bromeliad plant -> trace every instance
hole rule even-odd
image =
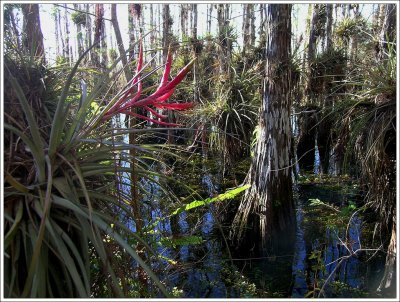
[[[169,49],[163,75],[159,86],[155,92],[148,96],[143,97],[142,94],[143,90],[141,78],[144,69],[143,66],[143,48],[140,44],[139,56],[136,71],[136,73],[131,80],[128,88],[116,96],[117,101],[110,101],[111,105],[107,106],[103,114],[102,121],[106,120],[119,113],[124,113],[135,117],[153,122],[160,125],[169,126],[180,126],[177,124],[161,121],[168,118],[168,115],[163,115],[156,111],[156,108],[160,109],[183,110],[189,109],[193,107],[193,103],[167,103],[168,99],[172,96],[176,87],[185,77],[190,70],[195,60],[196,59],[191,60],[171,81],[168,81],[170,74],[172,63],[172,56],[171,49]],[[151,118],[132,111],[132,110],[137,108],[142,108],[151,113],[160,120]]]
[[[111,128],[107,120],[119,113],[127,113],[143,119],[149,119],[128,110],[141,107],[151,112],[151,107],[181,110],[190,108],[191,104],[166,103],[175,88],[188,72],[193,62],[189,63],[174,79],[168,81],[173,56],[169,53],[161,83],[156,92],[146,97],[142,97],[142,50],[139,57],[137,72],[126,91],[120,93],[95,114],[91,110],[92,103],[99,99],[111,85],[114,79],[109,77],[117,62],[103,75],[87,95],[78,102],[71,94],[72,89],[77,86],[76,80],[79,76],[79,65],[86,53],[82,55],[66,77],[58,77],[58,82],[47,86],[48,71],[31,72],[41,70],[39,66],[27,66],[25,61],[16,58],[15,53],[5,53],[5,71],[4,159],[4,295],[11,298],[106,297],[132,297],[136,273],[123,259],[141,266],[151,282],[156,285],[148,296],[169,296],[169,291],[135,249],[139,245],[147,249],[148,261],[156,261],[157,255],[140,236],[118,218],[127,216],[134,225],[130,203],[123,198],[116,180],[118,175],[133,171],[124,165],[120,165],[120,160],[137,164],[136,170],[139,176],[149,176],[146,166],[130,157],[129,151],[133,149],[144,150],[135,144],[115,143],[114,137],[123,133]],[[31,81],[38,75],[43,76],[43,80]],[[158,120],[152,120],[156,123],[170,125]],[[33,82],[37,83],[38,87],[32,87]]]

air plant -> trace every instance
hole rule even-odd
[[[168,99],[172,96],[176,87],[185,77],[190,70],[194,63],[195,59],[191,60],[171,81],[168,81],[170,74],[172,62],[172,56],[171,49],[169,48],[165,67],[160,84],[154,93],[148,96],[142,96],[143,87],[141,77],[144,69],[143,64],[143,47],[141,42],[139,52],[139,59],[138,57],[136,72],[128,84],[128,88],[123,91],[116,97],[117,101],[113,103],[111,107],[108,106],[105,110],[102,120],[107,120],[118,113],[122,113],[142,119],[150,121],[160,125],[169,126],[180,126],[178,124],[161,121],[169,117],[159,113],[150,106],[160,109],[185,110],[193,108],[193,103],[167,103]],[[151,113],[160,120],[158,120],[142,115],[131,110],[135,108],[142,108]]]
[[[117,62],[104,73],[87,96],[83,97],[77,110],[73,109],[71,93],[78,71],[79,64],[90,49],[85,52],[66,76],[57,78],[58,82],[45,88],[54,92],[41,95],[34,99],[26,92],[31,88],[25,81],[26,77],[15,69],[10,52],[6,54],[5,85],[9,92],[5,96],[7,107],[4,126],[5,140],[4,231],[4,291],[6,297],[19,298],[91,297],[100,288],[104,294],[116,297],[128,296],[128,288],[123,288],[126,280],[135,282],[133,268],[120,266],[117,257],[109,257],[118,252],[133,260],[141,267],[155,286],[154,295],[170,296],[169,291],[136,249],[139,244],[145,247],[151,262],[157,255],[138,233],[128,228],[118,217],[132,217],[131,207],[120,196],[114,178],[121,173],[132,173],[131,169],[119,164],[119,158],[136,164],[136,174],[146,176],[149,170],[127,154],[129,150],[140,148],[134,144],[117,145],[108,140],[116,135],[105,121],[120,113],[127,113],[143,119],[149,118],[135,113],[131,109],[140,107],[151,112],[156,108],[182,110],[190,108],[192,103],[167,103],[175,88],[189,71],[193,61],[183,68],[176,77],[168,82],[173,58],[169,51],[161,82],[157,90],[149,96],[142,96],[143,51],[141,46],[135,75],[129,83],[129,88],[115,96],[98,114],[91,114],[91,104],[100,97],[111,84],[109,74],[116,67]],[[51,103],[55,108],[54,112],[45,107]],[[151,121],[165,125],[175,125],[156,120]],[[41,101],[41,107],[36,105],[36,99]],[[44,108],[46,114],[38,114]],[[22,65],[28,73],[30,69]],[[118,151],[120,158],[114,156]],[[93,273],[100,278],[93,278]]]

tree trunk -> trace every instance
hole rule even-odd
[[[220,75],[224,75],[225,80],[229,80],[231,72],[230,71],[230,64],[231,58],[232,44],[231,37],[229,37],[229,4],[218,4],[217,9],[218,32],[219,48],[218,54],[219,60],[219,71]]]
[[[95,22],[94,43],[97,43],[96,44],[94,48],[93,57],[93,62],[95,66],[100,67],[101,67],[101,58],[100,60],[101,45],[100,41],[102,36],[103,26],[104,7],[103,4],[95,4]]]
[[[395,43],[396,35],[396,4],[380,4],[382,8],[381,12],[385,15],[381,15],[382,21],[380,35],[378,60],[382,61],[382,65],[386,59],[387,61],[389,47],[395,48],[396,43],[389,46],[389,43]],[[385,265],[385,271],[379,286],[378,291],[384,290],[393,287],[397,284],[396,279],[396,266],[397,248],[396,243],[397,239],[396,228],[396,211],[394,210],[389,212],[392,217],[392,230],[389,244],[387,248],[387,253]],[[391,198],[386,195],[386,203],[391,203],[395,204],[395,198]],[[390,180],[389,172],[385,170],[385,175],[380,176]]]
[[[162,39],[163,55],[163,59],[165,60],[167,56],[168,51],[168,47],[171,41],[171,37],[172,35],[171,30],[173,22],[173,21],[170,14],[170,8],[168,4],[164,4],[163,7],[162,13],[163,23],[163,34]]]
[[[201,43],[197,38],[198,12],[197,8],[197,4],[192,4],[192,21],[193,19],[191,32],[192,48],[192,54],[194,58],[200,54],[200,49],[201,49],[199,45]],[[192,71],[193,77],[193,88],[194,90],[193,99],[195,103],[199,102],[200,95],[199,90],[197,78],[198,63],[195,61]]]
[[[299,118],[299,135],[297,147],[297,155],[300,169],[308,171],[312,171],[314,166],[315,152],[314,154],[315,148],[316,130],[317,120],[315,114],[303,113]],[[310,5],[311,10],[312,8],[311,19],[309,25],[309,39],[307,49],[307,57],[303,59],[306,67],[305,90],[305,98],[307,106],[303,107],[302,110],[306,112],[317,109],[312,105],[316,102],[313,67],[316,54],[317,26],[319,11],[319,4]]]
[[[13,10],[15,6],[11,4],[7,4],[3,11],[4,15],[4,37],[9,37],[4,39],[13,41],[10,43],[14,44],[17,49],[21,48],[20,34],[18,29],[17,24]]]
[[[163,18],[163,34],[162,38],[163,56],[164,61],[166,60],[168,52],[168,50],[171,40],[172,34],[171,30],[173,22],[173,21],[170,14],[170,8],[168,4],[163,4],[162,16]],[[174,131],[172,130],[168,130],[167,135],[167,143],[169,144],[173,144],[174,142]],[[173,123],[175,122],[175,118],[174,114],[171,109],[167,111],[168,118],[168,122]]]
[[[157,14],[156,12],[157,18],[157,32],[160,36],[162,32],[161,23],[162,8],[162,4],[157,4]],[[158,52],[158,64],[162,64],[163,60],[163,52]],[[162,44],[162,36],[160,40]]]
[[[127,58],[120,30],[116,12],[116,4],[111,4],[111,20],[114,30],[116,38],[118,48],[122,63],[125,68],[124,67],[124,72],[127,83],[131,78],[132,77],[129,69],[128,64]]]
[[[187,37],[188,35],[188,5],[186,4],[182,4],[180,5],[181,9],[180,13],[181,31],[181,38],[183,42]]]
[[[389,44],[394,42],[396,35],[396,4],[385,4],[383,9],[382,24],[379,39],[379,59],[387,58],[388,54]],[[395,45],[391,45],[392,49]]]
[[[319,4],[314,4],[316,5],[313,5],[312,17],[310,27],[309,40],[307,50],[307,75],[306,92],[306,96],[309,102],[313,97],[312,88],[313,77],[312,79],[312,69],[311,71],[313,61],[315,60],[317,35],[316,30],[318,20]]]
[[[60,38],[61,36],[59,28],[59,20],[58,22],[59,14],[59,10],[57,6],[53,5],[54,14],[53,12],[53,14],[55,26],[55,33],[56,51],[56,58],[60,56],[61,55],[60,46]]]
[[[396,244],[397,240],[396,229],[396,212],[394,212],[390,241],[387,250],[387,254],[386,258],[384,274],[382,278],[379,286],[377,290],[379,292],[386,289],[390,288],[396,284],[396,261],[397,249]]]
[[[358,40],[358,36],[359,35],[355,34],[350,37],[349,50],[349,57],[351,62],[355,63],[357,62],[357,58]],[[353,14],[353,19],[356,19],[361,17],[361,15],[359,11],[359,5],[357,4],[353,4],[353,10],[354,16]]]
[[[65,50],[65,56],[69,61],[70,65],[72,65],[72,61],[71,58],[72,52],[69,50],[71,49],[70,46],[69,38],[70,34],[68,16],[68,10],[67,8],[68,4],[64,4],[65,7],[64,12],[64,16],[65,34],[65,44],[64,42]]]
[[[330,113],[332,109],[333,97],[330,91],[328,91],[328,79],[324,78],[322,88],[320,95],[324,95],[323,100],[322,109],[317,116],[317,124],[315,125],[317,129],[317,142],[320,159],[321,167],[321,172],[325,174],[329,172],[329,167],[330,151],[332,146],[331,134],[331,130],[333,126],[332,119],[328,117],[330,117]],[[333,18],[333,4],[326,4],[325,9],[326,16],[325,33],[325,43],[322,44],[323,52],[330,54],[333,50],[332,32]],[[312,155],[314,158],[314,152],[312,152]],[[314,161],[313,157],[312,163]]]
[[[92,44],[92,33],[91,18],[89,12],[89,4],[85,4],[86,20],[85,25],[86,29],[86,33],[85,44],[87,50]],[[92,61],[92,52],[89,52],[88,57],[88,61]]]
[[[243,4],[243,24],[242,28],[243,36],[243,51],[244,53],[249,46],[254,46],[255,42],[255,25],[254,8],[254,4]]]
[[[57,12],[57,18],[59,34],[61,45],[60,55],[63,55],[61,56],[66,57],[66,50],[65,41],[62,29],[61,22],[61,14],[59,9]]]
[[[263,42],[265,39],[265,20],[266,4],[260,4],[260,28],[259,33],[260,39],[260,43],[264,43]]]
[[[213,8],[213,4],[209,4],[208,6],[207,15],[207,34],[210,34],[211,32],[212,16]]]
[[[154,17],[154,4],[149,4],[150,8],[150,40],[151,56],[152,58],[156,56],[157,55],[156,48],[156,25]],[[155,59],[151,61],[151,66],[155,67],[156,63],[156,61]]]
[[[246,246],[254,246],[263,252],[273,243],[279,246],[291,245],[293,241],[295,218],[292,191],[291,160],[290,156],[291,140],[290,114],[291,110],[290,86],[291,24],[291,5],[271,4],[267,8],[266,72],[263,84],[263,99],[259,123],[260,133],[252,163],[247,178],[247,182],[250,186],[241,202],[233,223],[235,230],[234,237],[241,240],[245,234],[245,228],[248,227],[250,231],[248,233],[251,244]],[[279,242],[279,235],[286,242]]]
[[[82,28],[82,24],[81,22],[77,22],[76,24],[77,32],[77,42],[78,54],[79,58],[83,53],[84,51],[83,48],[83,39]],[[80,11],[80,4],[78,4],[74,3],[74,9],[78,11]]]
[[[250,21],[250,45],[254,46],[255,44],[256,37],[255,28],[255,19],[254,4],[249,4],[250,8],[249,13],[250,13],[249,17]]]
[[[250,44],[250,4],[243,4],[243,21],[242,25],[243,41],[243,52],[244,54],[246,49]]]
[[[105,68],[107,68],[108,62],[108,57],[107,53],[108,51],[107,46],[106,33],[106,29],[104,21],[104,7],[103,10],[103,15],[102,24],[101,29],[102,27],[101,34],[101,44],[100,42],[101,49],[102,67]]]
[[[128,7],[128,24],[129,44],[129,61],[130,61],[134,60],[135,56],[135,51],[134,47],[136,39],[135,34],[134,23],[134,16],[133,18],[134,12],[133,14],[134,8],[134,4],[129,4]]]
[[[39,6],[38,4],[22,4],[21,6],[24,20],[23,25],[23,32],[24,34],[22,42],[26,50],[36,58],[44,62],[45,62],[44,46],[43,41],[43,36],[40,25]]]
[[[333,16],[332,17],[333,9],[333,4],[327,4],[326,7],[327,20],[326,25],[326,43],[325,50],[328,50],[332,48],[332,34]]]
[[[192,4],[191,8],[192,8],[192,25],[191,32],[192,38],[195,42],[197,40],[197,36],[198,16],[197,4]]]

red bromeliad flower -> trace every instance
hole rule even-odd
[[[168,117],[159,113],[154,109],[149,106],[157,108],[176,110],[186,110],[193,107],[193,103],[167,103],[168,100],[172,95],[176,86],[182,81],[193,65],[195,58],[190,62],[170,81],[168,81],[171,69],[172,61],[172,55],[170,49],[169,49],[166,63],[162,78],[159,86],[155,92],[148,96],[142,96],[142,82],[140,78],[143,66],[143,47],[141,42],[140,44],[139,55],[136,72],[131,81],[130,87],[124,92],[122,96],[104,115],[103,120],[109,119],[116,114],[123,113],[145,120],[151,121],[159,125],[172,126],[180,126],[177,124],[161,121]],[[132,108],[142,108],[151,113],[160,120],[153,119],[143,115],[131,111]]]

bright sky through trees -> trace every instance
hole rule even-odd
[[[46,56],[50,62],[54,61],[56,57],[55,26],[52,14],[55,8],[54,4],[40,4],[40,8],[41,24],[46,52]],[[298,36],[297,33],[305,32],[308,3],[303,4],[294,5],[292,13],[293,14],[292,23],[293,33]],[[128,32],[128,3],[117,3],[117,15],[125,48],[128,48],[129,39]],[[241,3],[232,4],[232,15],[230,23],[235,29],[238,36],[241,36],[242,20],[243,9]],[[105,13],[105,22],[107,43],[109,48],[116,48],[114,31],[109,20],[111,18],[110,11],[110,4],[104,5]],[[198,4],[198,34],[200,37],[206,35],[207,4]],[[174,21],[173,28],[174,35],[179,35],[181,29],[179,20],[180,14],[180,4],[170,4],[172,17]],[[70,19],[70,29],[71,46],[75,55],[77,52],[77,47],[74,41],[77,34],[76,27]],[[149,4],[144,4],[144,33],[150,32],[149,15]],[[363,16],[368,19],[371,15],[373,4],[360,5],[360,10]],[[216,18],[216,8],[213,11],[213,20],[211,29],[211,33],[215,34],[217,25]],[[259,10],[256,6],[255,21],[257,34],[259,30]],[[67,4],[69,16],[74,12],[72,3]],[[22,17],[20,14],[17,18],[22,29]],[[59,3],[59,9],[63,11],[63,3]],[[94,4],[92,4],[90,9],[94,11]],[[158,23],[156,30],[161,31]],[[153,4],[155,7],[160,7],[160,4]],[[154,13],[158,14],[159,10],[155,9]],[[239,39],[237,43],[241,44],[242,39]],[[159,16],[155,15],[156,23]],[[112,40],[112,46],[109,45]],[[234,45],[236,47],[241,45]]]

